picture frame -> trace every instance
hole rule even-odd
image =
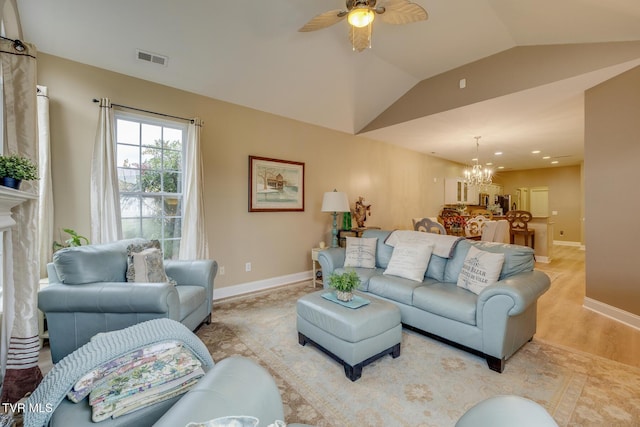
[[[257,156],[249,156],[249,203],[248,208],[249,212],[285,212],[304,211],[304,197],[305,163]]]

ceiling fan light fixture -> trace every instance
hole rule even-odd
[[[360,5],[362,6],[357,6],[349,12],[347,19],[350,24],[355,27],[360,28],[367,26],[371,24],[375,18],[375,13],[368,6]]]

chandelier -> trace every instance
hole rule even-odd
[[[479,163],[479,142],[480,136],[475,136],[476,142],[476,157],[477,158],[473,159],[474,163],[471,167],[466,169],[464,172],[465,181],[468,185],[477,186],[484,186],[488,185],[492,183],[492,171],[487,168],[483,168]]]

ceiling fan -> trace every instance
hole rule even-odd
[[[341,21],[346,17],[350,25],[349,36],[354,50],[361,51],[371,46],[372,22],[378,14],[381,21],[391,24],[406,24],[421,21],[428,19],[428,15],[425,9],[418,5],[407,0],[384,0],[381,5],[377,5],[377,0],[346,0],[346,10],[336,9],[317,15],[298,30],[304,32],[316,31],[333,25]]]

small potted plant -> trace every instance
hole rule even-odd
[[[355,271],[349,271],[341,274],[333,273],[329,276],[329,286],[335,289],[336,296],[339,300],[347,302],[353,300],[353,290],[357,288],[360,284],[360,279]]]
[[[16,155],[10,155],[8,156],[0,156],[0,184],[15,189],[19,189],[20,185],[23,180],[38,180],[38,168],[30,159]]]

